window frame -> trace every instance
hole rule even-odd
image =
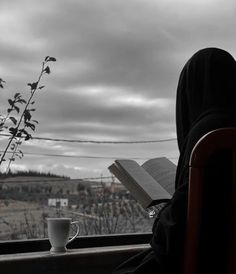
[[[140,233],[118,234],[103,235],[85,236],[79,236],[72,242],[68,244],[67,249],[77,249],[95,247],[117,246],[128,245],[148,244],[150,241],[152,233],[147,232],[145,233]],[[0,255],[23,253],[33,252],[50,251],[50,243],[47,237],[44,239],[36,239],[5,241],[0,241]]]

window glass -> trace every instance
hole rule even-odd
[[[119,183],[114,180],[91,180],[71,179],[60,177],[56,178],[34,174],[28,174],[28,176],[21,176],[16,174],[15,176],[1,179],[0,193],[1,203],[1,211],[0,216],[1,220],[0,227],[0,240],[11,240],[22,239],[43,238],[47,237],[47,228],[46,217],[70,217],[74,220],[78,220],[80,224],[80,235],[89,235],[110,234],[134,232],[146,232],[150,231],[152,222],[147,213],[138,202],[133,199],[128,191]]]
[[[140,0],[104,0],[82,1],[52,0],[43,2],[36,0],[2,0],[0,14],[1,33],[0,38],[0,154],[0,240],[26,239],[47,237],[46,217],[69,216],[81,223],[81,235],[151,231],[153,221],[142,206],[114,176],[109,172],[108,167],[117,159],[134,159],[141,165],[147,160],[158,157],[166,157],[176,165],[179,155],[176,139],[175,116],[175,100],[178,77],[182,68],[190,56],[201,48],[211,46],[224,48],[236,57],[235,36],[235,1],[211,0],[202,1]]]

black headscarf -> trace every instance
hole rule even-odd
[[[177,136],[180,152],[184,142],[190,131],[199,120],[208,114],[214,112],[235,112],[236,104],[236,71],[234,58],[227,52],[221,49],[215,48],[207,48],[196,52],[184,67],[181,73],[177,90],[176,113]]]
[[[183,246],[186,220],[188,187],[188,165],[191,152],[194,146],[201,137],[210,131],[219,128],[231,126],[236,126],[236,63],[233,57],[226,51],[216,48],[207,48],[201,50],[194,54],[184,67],[181,73],[177,90],[176,113],[177,137],[180,153],[175,182],[176,190],[173,196],[156,221],[153,228],[153,235],[151,245],[154,251],[156,260],[161,268],[161,273],[179,273],[181,266],[181,257],[183,253]]]

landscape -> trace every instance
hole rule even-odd
[[[26,239],[47,238],[47,223],[46,219],[49,217],[70,217],[75,221],[79,221],[80,227],[80,235],[92,235],[145,232],[150,232],[153,221],[145,210],[141,206],[120,183],[116,181],[114,177],[97,180],[93,180],[71,179],[67,177],[62,177],[50,174],[43,174],[36,172],[28,172],[30,173],[14,174],[7,176],[1,175],[0,180],[0,241]]]

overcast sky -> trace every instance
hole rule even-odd
[[[87,0],[0,0],[0,77],[6,81],[5,88],[1,91],[1,114],[5,113],[7,99],[17,92],[23,92],[25,99],[30,95],[26,83],[36,81],[44,57],[48,55],[56,57],[58,62],[50,64],[52,73],[42,78],[46,88],[37,94],[35,106],[37,110],[33,117],[40,122],[33,136],[39,137],[78,140],[111,141],[142,141],[163,140],[176,137],[175,128],[175,98],[177,82],[181,69],[192,54],[201,48],[214,46],[226,49],[235,57],[236,53],[236,2],[231,0]],[[176,163],[178,156],[176,140],[157,143],[135,144],[103,144],[77,143],[31,140],[20,148],[26,153],[23,159],[15,161],[13,168],[24,169],[31,169],[62,174],[76,178],[92,177],[109,175],[107,168],[116,158],[137,158],[140,163],[149,158],[166,156]],[[2,136],[0,143],[3,150],[5,140]],[[63,155],[61,156],[48,156],[44,154]]]

